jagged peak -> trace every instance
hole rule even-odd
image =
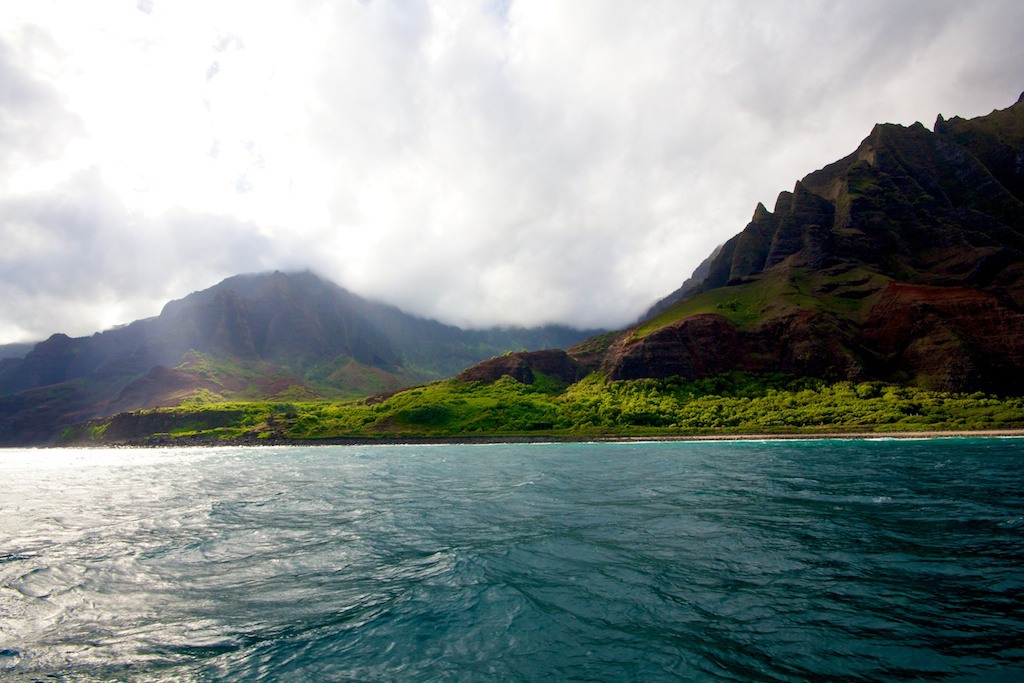
[[[888,123],[878,123],[874,125],[870,134],[861,144],[862,149],[865,145],[870,145],[877,146],[887,144],[897,140],[903,139],[908,133],[931,133],[921,122],[916,122],[908,127],[898,123],[886,122]]]
[[[762,202],[758,202],[756,207],[752,218],[752,222],[755,222],[763,220],[769,217],[771,214]]]
[[[793,193],[786,191],[781,191],[778,195],[773,213],[778,214],[781,212],[786,212],[791,206],[793,197]]]
[[[1024,105],[1024,93],[1023,91],[1014,105],[1011,106],[1013,106]]]
[[[791,194],[790,205],[791,210],[795,210],[798,204],[803,204],[811,200],[816,201],[825,200],[825,198],[813,187],[802,180],[798,180],[795,184]]]
[[[884,154],[904,147],[909,144],[918,144],[922,141],[937,133],[945,132],[960,119],[954,117],[947,121],[940,114],[935,124],[935,133],[920,122],[916,122],[910,126],[894,123],[883,123],[875,124],[871,132],[860,144],[849,159],[863,161],[875,167],[878,153]]]

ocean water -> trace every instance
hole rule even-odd
[[[0,450],[0,681],[251,681],[439,680],[1024,681],[1024,439],[799,441],[795,442],[411,446],[162,450]]]

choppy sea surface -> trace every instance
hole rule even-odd
[[[1024,681],[1024,439],[942,439],[779,442],[320,447],[129,450],[0,450],[0,681],[253,681],[434,680]]]

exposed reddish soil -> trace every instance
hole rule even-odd
[[[638,340],[624,335],[605,352],[600,368],[612,379],[664,378],[676,375],[689,379],[708,377],[734,370],[754,372],[780,372],[837,379],[857,378],[862,373],[862,364],[841,342],[844,337],[836,320],[811,310],[770,318],[753,330],[745,331],[722,316],[713,314],[699,314],[674,322]]]
[[[524,384],[532,384],[535,379],[535,373],[541,373],[568,383],[575,382],[588,373],[582,364],[561,350],[544,350],[544,351],[512,353],[490,359],[468,369],[458,375],[456,379],[468,382],[475,381],[492,382],[506,375]]]
[[[978,388],[1019,393],[1024,385],[1024,314],[1012,309],[990,293],[959,287],[930,287],[897,283],[890,283],[870,311],[863,326],[863,335],[878,355],[878,360],[892,372],[923,380],[939,389]]]

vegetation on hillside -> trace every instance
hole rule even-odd
[[[871,302],[870,296],[882,288],[889,278],[859,267],[853,267],[837,272],[815,272],[800,268],[778,269],[766,274],[751,278],[750,282],[709,290],[684,299],[661,312],[633,330],[632,338],[641,339],[669,324],[697,314],[711,313],[723,316],[743,329],[748,329],[761,320],[769,313],[780,314],[795,310],[827,311],[843,317],[853,317],[863,314]]]
[[[351,400],[382,392],[395,390],[424,381],[431,375],[409,371],[390,372],[361,363],[350,356],[340,355],[324,361],[312,362],[297,358],[280,360],[277,365],[257,360],[245,360],[190,351],[176,369],[211,383],[212,387],[207,393],[201,390],[191,392],[198,398],[208,402],[213,400],[256,401],[305,401],[321,398],[337,400]]]
[[[530,386],[506,377],[490,384],[443,380],[380,399],[355,402],[190,402],[177,407],[130,413],[92,421],[64,433],[63,443],[108,443],[206,439],[231,441],[354,438],[415,438],[545,436],[570,438],[729,434],[998,429],[1024,427],[1024,398],[1003,398],[982,394],[953,394],[874,382],[829,384],[819,380],[778,375],[729,374],[691,382],[680,378],[608,382],[598,372],[569,387],[543,375]]]

